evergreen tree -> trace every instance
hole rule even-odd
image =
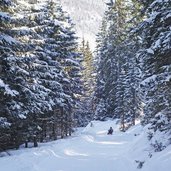
[[[57,37],[58,50],[60,61],[66,75],[66,79],[63,79],[65,85],[64,86],[64,93],[66,93],[66,98],[65,103],[66,101],[66,107],[63,112],[64,112],[66,117],[64,118],[65,122],[65,124],[69,126],[68,127],[67,129],[71,130],[71,126],[74,115],[76,109],[79,104],[79,96],[80,96],[82,92],[81,73],[81,68],[82,57],[80,53],[78,51],[78,47],[77,38],[75,34],[74,27],[74,26],[68,14],[61,9],[63,8],[59,5],[57,5],[56,8],[58,14],[57,16],[57,20],[56,24],[58,28],[59,33]]]
[[[77,51],[77,44],[75,34],[71,21],[67,14],[63,12],[60,5],[53,1],[49,2],[33,1],[29,0],[25,1],[21,1],[17,0],[14,7],[11,9],[12,1],[1,1],[1,7],[0,20],[2,21],[0,39],[1,58],[0,65],[1,74],[0,77],[1,108],[0,115],[0,128],[3,132],[0,136],[0,143],[3,142],[2,150],[10,147],[14,147],[18,148],[21,143],[29,141],[34,141],[34,146],[37,146],[37,140],[43,141],[48,135],[55,140],[59,131],[62,138],[66,135],[71,134],[71,130],[73,122],[73,115],[72,111],[75,107],[75,105],[78,100],[75,95],[81,91],[80,80],[80,55]]]
[[[108,10],[106,13],[104,25],[104,30],[106,33],[106,35],[103,40],[104,41],[102,45],[103,48],[100,48],[100,60],[99,68],[100,72],[99,73],[103,79],[99,82],[103,83],[103,91],[101,91],[105,99],[103,100],[108,105],[105,105],[107,109],[106,110],[108,114],[107,118],[108,117],[119,117],[120,114],[116,107],[121,107],[120,104],[117,105],[117,101],[119,103],[119,100],[117,100],[116,95],[116,89],[119,78],[120,73],[121,73],[124,62],[121,55],[122,43],[124,39],[124,32],[125,25],[124,21],[126,20],[125,17],[124,10],[122,9],[125,5],[120,2],[122,1],[116,1],[115,4],[112,0],[112,2],[107,4],[108,6]],[[118,98],[120,97],[119,95]]]
[[[83,54],[83,68],[84,66],[83,74],[84,86],[86,93],[85,91],[86,96],[91,96],[91,95],[93,91],[93,64],[94,60],[93,62],[93,55],[91,51],[89,46],[89,42],[87,41],[86,45],[84,45],[84,39],[83,41],[83,45],[82,43],[81,51]]]
[[[89,41],[85,42],[85,40],[83,39],[81,44],[80,51],[83,56],[82,67],[83,65],[82,76],[83,88],[83,92],[80,98],[80,102],[81,102],[80,106],[77,112],[78,113],[77,118],[78,116],[78,121],[80,126],[85,126],[92,120],[93,116],[93,112],[92,97],[94,89],[94,75],[93,77],[94,70],[94,66],[93,55],[91,51],[89,45]]]
[[[101,118],[109,117],[121,119],[121,129],[125,130],[127,126],[135,124],[135,120],[139,115],[140,101],[139,97],[137,93],[136,86],[139,85],[139,80],[137,76],[138,72],[136,58],[134,54],[137,50],[135,38],[132,41],[129,35],[128,37],[128,31],[136,22],[131,17],[132,6],[125,1],[118,1],[107,3],[109,9],[106,11],[102,29],[98,35],[97,56],[98,60],[97,79],[97,87],[95,95],[95,103],[99,104],[96,109],[96,115],[98,115],[101,106],[105,106],[105,111],[100,112]],[[98,106],[100,107],[98,110]]]
[[[143,1],[142,3],[146,11],[146,15],[147,17],[145,21],[141,23],[138,30],[141,34],[142,41],[141,44],[142,47],[137,54],[139,58],[140,64],[142,71],[142,76],[141,89],[144,99],[145,106],[144,109],[144,118],[143,123],[146,124],[152,122],[154,130],[159,130],[162,126],[162,130],[169,129],[170,125],[170,110],[171,106],[170,95],[171,94],[170,89],[171,82],[170,75],[171,60],[170,56],[171,52],[170,44],[171,38],[170,24],[171,18],[171,6],[170,1],[165,0],[161,1],[154,0],[150,1]],[[162,120],[163,117],[157,117],[163,115],[166,119],[168,121],[159,126],[158,124],[160,121],[155,120],[157,119]]]
[[[16,81],[17,77],[19,80],[19,74],[21,77],[20,63],[21,65],[22,60],[18,55],[20,50],[23,46],[22,43],[14,38],[12,32],[13,25],[15,21],[14,16],[13,9],[15,4],[10,1],[1,1],[1,5],[0,8],[2,12],[0,14],[1,25],[0,34],[0,51],[1,55],[0,62],[1,73],[0,75],[1,89],[0,87],[1,98],[0,102],[1,108],[0,112],[1,124],[3,130],[1,135],[0,141],[3,142],[2,147],[4,149],[11,147],[15,147],[18,148],[19,142],[20,140],[21,142],[21,134],[20,130],[22,126],[22,119],[25,118],[25,114],[22,107],[23,107],[23,103],[20,96],[21,96],[21,92],[19,90],[18,84]],[[22,71],[23,74],[26,71]],[[24,80],[23,76],[22,79]]]
[[[50,77],[51,71],[46,61],[40,60],[44,53],[40,50],[43,48],[44,41],[42,36],[38,33],[38,29],[40,31],[42,27],[43,23],[39,23],[45,15],[43,10],[41,11],[36,8],[37,2],[29,1],[25,2],[21,1],[17,1],[16,12],[15,16],[17,21],[16,26],[13,30],[14,36],[15,34],[16,39],[20,40],[25,46],[20,52],[21,57],[22,61],[22,66],[20,63],[20,75],[22,72],[22,76],[24,76],[23,80],[21,76],[15,80],[19,85],[20,93],[21,91],[21,97],[20,95],[21,100],[24,104],[23,109],[26,113],[26,119],[24,122],[25,127],[24,134],[24,142],[28,139],[35,139],[37,135],[40,131],[39,126],[40,128],[40,120],[38,121],[39,118],[48,111],[52,109],[52,103],[50,94],[52,91],[44,85],[42,80],[42,76],[48,78]]]

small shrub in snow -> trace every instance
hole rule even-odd
[[[147,137],[149,141],[150,140],[153,138],[153,133],[151,132],[146,133],[149,135]]]
[[[90,123],[90,127],[93,127],[94,126],[92,122]]]
[[[148,154],[149,158],[152,158],[152,153],[150,153]]]
[[[151,144],[151,145],[154,149],[155,152],[159,152],[165,149],[167,147],[163,145],[162,142],[158,142],[157,139],[154,144]]]
[[[10,153],[6,151],[7,152],[0,152],[0,157],[12,156],[11,155]]]
[[[159,113],[155,115],[154,119],[151,120],[151,125],[150,129],[154,130],[155,133],[157,130],[161,131],[161,132],[166,130],[166,128],[169,123],[168,119],[167,118],[164,114],[160,113]]]
[[[171,144],[171,138],[168,139],[168,144]]]
[[[142,168],[145,162],[146,161],[143,161],[135,160],[136,164],[137,162],[138,164],[137,168],[140,169]]]

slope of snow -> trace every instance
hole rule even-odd
[[[95,38],[101,24],[101,22],[104,12],[106,8],[106,4],[104,3],[108,0],[61,0],[61,4],[63,5],[64,10],[68,12],[70,15],[73,21],[76,25],[76,30],[78,37],[83,38],[83,37],[90,42],[90,45],[93,50],[94,50],[95,44]]]
[[[171,146],[168,146],[164,151],[160,152],[153,153],[151,159],[148,153],[152,151],[148,141],[146,137],[147,127],[143,128],[138,124],[126,132],[124,133],[119,131],[119,127],[116,123],[116,121],[110,121],[102,122],[94,121],[81,131],[77,131],[75,135],[67,139],[59,140],[45,144],[40,144],[40,148],[25,149],[21,149],[17,151],[8,151],[12,156],[1,157],[0,162],[1,170],[4,171],[72,171],[138,171],[139,162],[145,162],[141,170],[144,171],[170,171],[171,165]],[[110,126],[113,126],[114,131],[113,135],[107,135],[107,131]]]

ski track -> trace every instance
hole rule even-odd
[[[127,134],[114,131],[114,135],[106,135],[105,129],[104,131],[93,134],[83,133],[71,138],[60,140],[53,142],[45,144],[41,144],[41,147],[34,149],[23,149],[16,152],[11,156],[2,158],[0,160],[0,165],[3,166],[3,171],[7,171],[13,169],[13,171],[118,171],[131,170],[135,169],[135,165],[132,162],[132,160],[128,159],[126,150],[129,146],[132,138]]]
[[[39,148],[31,148],[25,149],[21,147],[20,150],[9,150],[8,153],[11,154],[10,156],[0,157],[0,171],[139,171],[138,167],[139,163],[144,161],[143,168],[142,166],[141,171],[170,171],[171,165],[171,145],[162,151],[154,153],[154,149],[152,149],[149,141],[147,138],[148,125],[147,127],[142,127],[140,123],[132,127],[125,133],[119,131],[119,126],[116,121],[109,121],[111,120],[105,122],[93,121],[93,126],[89,125],[83,129],[78,129],[72,136],[65,139],[54,141],[52,142],[39,144]],[[107,131],[111,125],[114,130],[113,135],[107,135]],[[153,157],[149,157],[149,153],[151,153]]]

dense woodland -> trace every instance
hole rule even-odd
[[[169,132],[171,131],[171,0],[157,0],[127,1],[119,0],[113,1],[111,0],[108,4],[108,9],[105,13],[101,27],[97,37],[97,47],[96,51],[97,57],[97,69],[96,86],[94,98],[95,108],[95,119],[103,120],[107,117],[120,119],[121,125],[121,130],[124,131],[130,126],[135,124],[136,118],[141,118],[143,125],[151,124],[151,134],[154,134],[157,130]]]
[[[21,143],[26,142],[33,141],[37,147],[37,141],[43,142],[44,140],[57,139],[58,136],[63,137],[71,134],[72,129],[74,122],[73,115],[79,101],[78,95],[82,93],[81,79],[80,81],[82,56],[78,49],[77,38],[74,31],[72,22],[67,13],[63,11],[61,5],[55,1],[27,1],[19,0],[15,1],[1,0],[0,5],[1,12],[0,13],[0,50],[1,54],[0,63],[0,67],[1,71],[0,76],[0,91],[1,95],[0,102],[0,144],[1,150],[8,148],[18,148]]]
[[[106,4],[108,8],[104,15],[101,27],[97,36],[97,45],[94,58],[87,41],[83,39],[81,45],[78,45],[72,21],[68,14],[62,10],[61,4],[57,1],[40,0],[0,0],[0,114],[0,152],[10,148],[18,148],[24,142],[27,148],[28,142],[34,142],[34,146],[38,146],[37,142],[42,142],[52,140],[66,136],[71,135],[74,127],[79,126],[85,126],[90,120],[104,120],[111,118],[120,120],[120,129],[124,131],[131,126],[134,125],[137,118],[141,118],[142,125],[151,124],[151,137],[157,130],[171,132],[171,0],[133,0],[129,1],[125,0],[112,0]]]

